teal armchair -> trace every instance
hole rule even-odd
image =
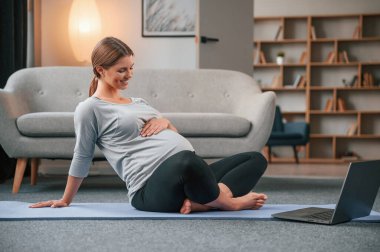
[[[283,118],[280,107],[276,106],[274,123],[272,129],[269,139],[266,144],[268,147],[269,154],[268,161],[271,162],[271,147],[276,146],[290,146],[293,148],[294,156],[296,163],[299,163],[299,160],[296,148],[296,146],[305,146],[309,141],[309,124],[305,122],[290,122],[284,123]]]

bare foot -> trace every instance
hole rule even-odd
[[[181,214],[188,214],[192,212],[199,212],[208,211],[214,208],[194,202],[187,198],[188,199],[185,199],[181,208],[180,211]],[[230,198],[233,198],[233,196],[232,192],[226,185],[222,183],[218,183],[218,184],[220,191],[226,195]]]
[[[264,205],[266,200],[267,200],[267,196],[265,194],[259,193],[252,192],[240,197],[235,198],[238,200],[239,200],[241,210],[248,210],[246,209],[256,210],[260,208]]]
[[[191,201],[189,199],[185,199],[181,208],[180,211],[181,214],[189,214],[191,211]]]
[[[266,197],[268,196],[262,193],[258,193],[252,192],[252,193],[256,198],[257,196],[256,205],[251,209],[255,210],[261,208],[265,203],[268,197]]]
[[[194,202],[189,199],[185,199],[181,208],[180,211],[181,214],[188,214],[192,212],[201,212],[208,211],[212,209],[211,207]]]

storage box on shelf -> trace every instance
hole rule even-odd
[[[340,162],[360,158],[365,160],[378,158],[377,151],[380,147],[380,49],[380,14],[351,14],[345,15],[287,17],[258,17],[254,19],[254,77],[264,90],[274,90],[277,95],[277,104],[281,106],[285,118],[290,121],[305,120],[311,124],[311,135],[310,142],[301,155],[301,162]],[[291,161],[291,153],[286,153],[280,149],[276,154],[281,157],[273,160],[284,161]],[[283,64],[276,64],[276,54],[280,51],[286,55]]]

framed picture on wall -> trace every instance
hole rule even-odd
[[[142,0],[142,37],[191,37],[195,36],[195,0]]]

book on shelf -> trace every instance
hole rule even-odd
[[[299,59],[299,63],[301,64],[305,64],[307,59],[307,52],[305,51],[304,50],[301,54],[300,58]]]
[[[338,55],[338,59],[337,59],[339,63],[350,63],[350,61],[348,59],[347,51],[344,50],[344,51],[339,52]]]
[[[298,83],[298,87],[301,88],[305,88],[306,86],[306,77],[302,75],[300,82]]]
[[[327,63],[331,63],[330,64],[334,62],[335,57],[335,53],[332,51],[331,50],[328,54],[328,55],[325,62]]]
[[[339,52],[338,57],[338,62],[343,63],[349,63],[349,61],[347,51],[343,50],[344,51]]]
[[[346,111],[346,106],[345,102],[342,98],[338,98],[337,101],[337,107],[338,111],[342,112]]]
[[[301,80],[302,76],[303,75],[298,74],[294,80],[293,85],[292,83],[292,87],[296,88]]]
[[[346,63],[350,63],[349,58],[348,60],[348,55],[346,50],[344,50],[342,51],[344,62]]]
[[[279,40],[281,32],[282,32],[283,28],[283,26],[281,25],[279,25],[275,35],[274,40]]]
[[[326,112],[331,112],[333,108],[333,100],[332,98],[328,98],[325,105],[324,110]]]
[[[372,87],[374,86],[374,81],[375,83],[374,78],[373,74],[369,73],[369,86]]]
[[[367,87],[369,83],[367,82],[369,82],[368,73],[366,72],[364,72],[362,77],[361,86],[363,87]]]
[[[266,64],[267,63],[264,52],[262,51],[261,50],[259,54],[261,55],[259,55],[260,59],[260,63],[262,64]]]
[[[350,126],[347,131],[347,135],[350,136],[352,136],[356,134],[357,132],[358,126],[357,122],[353,122]]]
[[[305,76],[304,76],[300,74],[298,74],[295,79],[293,83],[290,87],[297,88],[305,87],[306,85],[306,80]]]
[[[255,65],[260,63],[260,51],[257,49],[255,49],[253,53],[253,64]]]
[[[341,63],[344,62],[343,54],[344,53],[340,52],[338,54],[337,62]]]
[[[355,39],[359,39],[360,37],[360,33],[361,29],[360,25],[357,25],[355,28],[354,33],[353,31],[353,36],[351,36]]]
[[[313,40],[317,39],[316,35],[315,28],[314,26],[311,26],[311,39]]]
[[[364,87],[373,87],[375,83],[375,81],[372,73],[366,72],[364,74],[363,72],[362,85]]]
[[[272,80],[271,87],[272,88],[281,88],[282,86],[282,80],[281,75],[275,75]]]

